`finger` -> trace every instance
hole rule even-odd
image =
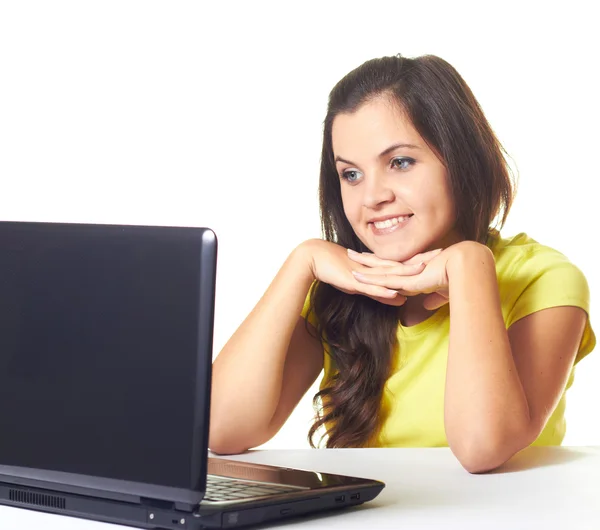
[[[438,293],[432,293],[424,298],[423,303],[423,307],[428,310],[436,310],[445,305],[450,301],[446,298]]]
[[[417,288],[420,286],[418,285],[419,279],[418,275],[414,276],[404,275],[406,276],[390,275],[379,275],[363,274],[353,271],[352,274],[359,283],[364,285],[377,286],[381,288],[386,288],[394,291],[398,291],[400,295],[411,296],[419,293],[423,291]]]
[[[405,296],[399,295],[392,299],[373,296],[369,297],[374,300],[383,304],[393,306],[399,307],[405,304],[407,299]]]
[[[356,272],[365,276],[409,276],[416,275],[422,272],[426,264],[423,262],[408,265],[406,264],[398,263],[393,267],[363,267],[356,271]]]
[[[352,260],[358,263],[371,267],[379,266],[382,267],[392,267],[397,266],[399,262],[390,260],[385,260],[378,257],[371,253],[359,253],[351,249],[347,249],[348,257]]]
[[[385,260],[378,257],[371,253],[359,253],[351,249],[347,249],[348,256],[351,260],[369,267],[372,268],[378,267],[383,268],[387,268],[396,267],[400,264],[411,265],[417,265],[421,263],[426,264],[439,254],[443,249],[440,248],[416,255],[403,262],[398,262],[390,260]]]
[[[444,250],[440,248],[434,250],[419,254],[418,254],[407,260],[401,263],[408,264],[412,264],[422,262],[427,263],[429,262]]]
[[[362,284],[382,287],[396,291],[403,288],[405,283],[402,276],[395,274],[391,275],[385,274],[368,274],[352,271],[352,273],[355,279]]]
[[[400,305],[406,301],[406,297],[394,290],[379,286],[363,284],[357,283],[355,287],[355,294],[362,294],[374,299],[379,299],[383,300],[401,302]]]

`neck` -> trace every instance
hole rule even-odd
[[[423,301],[427,294],[420,294],[418,295],[408,297],[406,302],[401,307],[399,312],[401,324],[406,327],[412,326],[424,321],[436,311],[427,310],[423,306]]]

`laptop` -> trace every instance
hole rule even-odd
[[[376,497],[385,486],[381,481],[254,464],[209,456],[208,444],[217,240],[209,228],[21,222],[0,222],[0,504],[144,528],[177,529],[226,528],[252,525],[361,504]]]

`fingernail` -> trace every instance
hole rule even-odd
[[[356,277],[363,277],[365,276],[361,273],[354,271],[352,271],[352,274]]]
[[[398,291],[394,290],[386,289],[389,294],[397,294],[395,295],[399,294]]]
[[[347,252],[350,254],[357,254],[359,253],[351,249],[347,249]]]

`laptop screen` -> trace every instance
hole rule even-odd
[[[198,344],[201,243],[200,229],[0,222],[0,464],[76,473],[193,489],[192,453]]]

